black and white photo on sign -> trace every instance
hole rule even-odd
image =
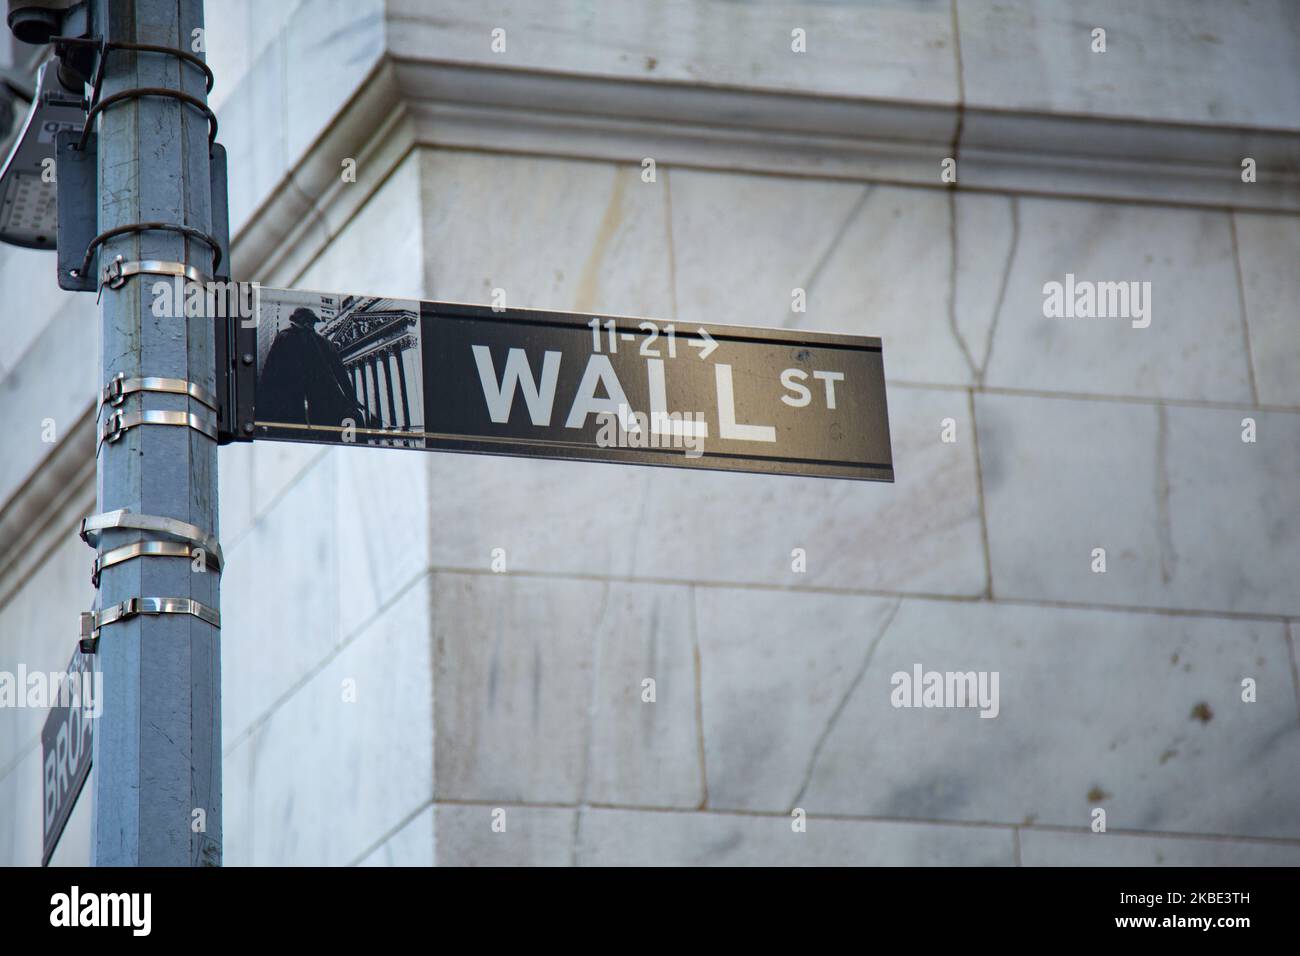
[[[384,444],[394,440],[381,434],[419,432],[424,429],[419,304],[408,300],[297,291],[262,290],[259,312],[257,410],[258,421],[267,425],[306,426],[330,430],[355,429],[357,442],[364,444]]]

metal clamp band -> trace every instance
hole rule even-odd
[[[208,121],[209,128],[208,143],[215,142],[218,129],[217,117],[202,99],[177,89],[162,87],[137,87],[118,92],[97,100],[90,106],[78,145],[78,151],[84,148],[95,119],[102,111],[117,103],[146,96],[154,96],[170,98],[189,104],[201,112]]]
[[[204,73],[206,90],[211,93],[215,80],[213,72],[204,61],[193,53],[183,49],[151,44],[146,44],[123,41],[106,41],[101,37],[87,38],[55,36],[48,40],[57,48],[61,46],[90,46],[98,48],[101,58],[109,51],[116,50],[159,53],[175,56],[197,67]],[[101,67],[96,76],[95,89],[98,90],[102,76],[102,59]]]
[[[191,615],[217,628],[221,627],[219,611],[191,598],[167,597],[133,597],[100,611],[82,612],[80,620],[80,646],[83,653],[94,653],[98,642],[100,629],[110,624],[139,615],[182,614]]]
[[[201,284],[205,284],[212,280],[195,267],[180,262],[159,260],[125,261],[120,255],[101,271],[99,287],[101,291],[105,285],[112,289],[117,289],[125,284],[126,279],[139,274],[147,274],[180,277]]]
[[[209,569],[219,573],[222,569],[220,550],[214,552],[187,544],[169,541],[140,541],[128,544],[97,555],[93,563],[91,579],[94,587],[99,588],[100,574],[104,569],[142,556],[178,557],[192,560],[196,554],[202,554]]]
[[[142,530],[162,534],[200,548],[216,558],[218,565],[224,565],[224,560],[220,545],[216,538],[194,525],[174,518],[134,513],[125,508],[88,517],[82,520],[79,533],[82,540],[94,548],[99,546],[99,532],[114,529]]]
[[[114,443],[132,428],[142,425],[161,425],[189,427],[216,441],[218,436],[216,419],[207,418],[188,412],[164,410],[151,410],[124,412],[119,410],[114,412],[105,419],[97,445],[96,454],[105,442]]]
[[[129,233],[155,230],[175,232],[188,238],[204,242],[213,250],[213,266],[214,270],[220,265],[222,252],[218,240],[211,235],[188,225],[155,221],[149,221],[122,225],[101,232],[91,240],[84,255],[81,267],[72,274],[74,278],[89,273],[92,260],[98,247],[108,240]]]
[[[217,399],[214,393],[194,383],[181,379],[150,376],[127,379],[124,373],[118,373],[102,390],[100,406],[109,405],[116,407],[121,405],[127,395],[138,392],[154,392],[187,395],[216,412],[218,408]]]

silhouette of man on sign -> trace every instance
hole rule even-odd
[[[291,314],[289,326],[278,333],[273,341],[258,384],[257,402],[259,418],[265,421],[340,426],[349,418],[358,427],[369,427],[368,416],[357,400],[352,383],[336,350],[329,340],[314,329],[320,318],[310,309],[301,306]]]

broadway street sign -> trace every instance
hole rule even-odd
[[[93,657],[83,655],[79,648],[74,653],[65,674],[31,675],[29,681],[48,678],[46,691],[51,707],[42,731],[44,817],[42,866],[47,864],[89,774],[91,765],[93,738],[93,721],[102,706],[99,682],[103,679],[94,672]]]
[[[236,351],[250,365],[256,349],[256,385],[251,437],[297,441],[368,444],[424,449],[889,481],[893,474],[880,340],[867,337],[512,309],[262,288],[256,311],[256,340],[245,330]]]

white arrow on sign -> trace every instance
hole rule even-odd
[[[689,344],[693,347],[701,349],[699,357],[705,360],[717,347],[717,343],[705,329],[699,327],[698,332],[704,341],[690,341]]]

